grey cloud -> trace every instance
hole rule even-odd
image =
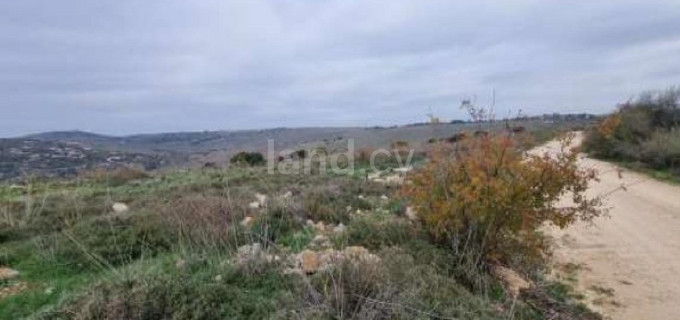
[[[40,131],[80,129],[112,134],[185,130],[245,129],[285,126],[368,125],[422,121],[428,108],[444,118],[465,118],[457,106],[460,100],[475,94],[485,103],[494,87],[498,94],[499,115],[520,109],[528,113],[559,112],[605,112],[637,92],[680,83],[680,65],[676,62],[680,49],[680,4],[666,1],[610,1],[582,2],[548,1],[343,1],[339,0],[301,1],[252,0],[232,1],[95,1],[87,2],[22,0],[0,2],[0,137]]]

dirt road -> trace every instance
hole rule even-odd
[[[627,190],[616,191],[605,198],[605,204],[609,209],[609,216],[596,219],[592,225],[580,223],[564,230],[550,229],[556,241],[555,260],[567,269],[576,269],[574,285],[586,298],[587,303],[610,319],[680,319],[680,187],[651,179],[646,176],[626,170],[622,171],[612,164],[583,157],[580,162],[583,167],[595,168],[599,171],[601,182],[593,184],[589,193],[594,196],[606,194],[624,185]],[[559,143],[552,142],[535,151],[559,152]],[[578,133],[574,143],[580,143],[581,137]]]

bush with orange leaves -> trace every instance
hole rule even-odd
[[[562,152],[556,155],[524,155],[513,138],[503,135],[493,136],[465,139],[447,151],[443,149],[433,154],[431,161],[423,168],[412,175],[410,183],[405,184],[403,192],[416,209],[423,224],[436,242],[451,247],[460,264],[483,269],[489,262],[500,263],[522,268],[542,266],[549,252],[548,243],[539,230],[546,222],[563,228],[579,220],[590,220],[601,214],[599,198],[588,198],[585,193],[589,182],[597,177],[593,170],[580,169],[577,165],[577,151],[568,149],[569,138],[564,138]]]

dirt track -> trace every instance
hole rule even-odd
[[[601,182],[592,184],[590,195],[604,195],[624,185],[627,190],[616,191],[605,197],[605,204],[609,209],[609,216],[596,219],[592,225],[580,223],[563,230],[550,229],[556,240],[555,261],[563,266],[577,265],[575,287],[586,296],[586,302],[610,319],[680,319],[680,187],[651,179],[643,175],[626,170],[619,171],[618,167],[612,164],[587,158],[581,158],[581,165],[599,170]],[[559,143],[552,142],[534,151],[546,151],[559,152]],[[574,142],[580,143],[580,134]]]

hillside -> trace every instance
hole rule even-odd
[[[545,276],[533,261],[503,260],[506,267],[498,264],[499,254],[480,265],[470,264],[465,253],[434,236],[429,213],[416,210],[404,187],[434,180],[421,178],[437,165],[405,174],[414,184],[400,182],[398,170],[388,161],[394,171],[368,172],[368,163],[360,162],[349,173],[271,174],[263,167],[209,168],[167,171],[125,179],[91,179],[35,181],[25,186],[0,186],[0,199],[3,203],[0,230],[0,319],[31,317],[42,319],[379,319],[601,319],[583,307],[568,286]],[[528,179],[507,175],[501,178],[488,171],[493,185],[536,191],[534,165],[523,160],[523,152],[507,142],[506,134],[493,139],[483,136],[469,140],[467,147],[485,153],[473,159],[498,163],[496,157],[502,154],[510,164],[507,168]],[[490,195],[488,203],[475,207],[488,214],[504,213],[507,205],[543,205],[541,212],[552,210],[541,198],[552,197],[561,189],[538,188],[541,197],[509,204],[500,197]],[[532,158],[545,170],[555,170],[547,183],[582,174],[560,164]],[[521,245],[505,240],[505,254],[524,252]],[[506,148],[507,153],[489,153],[482,147],[490,143]],[[451,185],[466,188],[488,180],[474,178]],[[425,196],[438,197],[424,186]],[[497,240],[510,229],[488,238]],[[520,274],[506,266],[517,267]]]
[[[79,142],[74,142],[69,140],[59,141],[46,141],[26,139],[0,139],[0,180],[22,179],[33,176],[52,178],[72,177],[83,171],[98,168],[114,168],[124,166],[138,166],[146,170],[152,170],[171,165],[171,158],[164,154],[141,153],[121,152],[112,150],[96,149]]]
[[[0,156],[0,180],[20,177],[24,175],[53,176],[71,176],[80,170],[96,167],[108,167],[114,164],[136,165],[151,170],[170,166],[199,167],[207,163],[226,165],[230,157],[240,151],[255,151],[266,154],[269,138],[274,140],[276,150],[313,148],[321,145],[330,149],[347,148],[349,139],[353,140],[355,151],[365,148],[388,148],[396,141],[405,141],[416,149],[423,149],[431,139],[448,138],[462,131],[489,130],[502,130],[506,126],[503,121],[494,124],[466,123],[440,123],[436,127],[426,124],[386,127],[293,128],[280,128],[261,130],[188,132],[131,135],[127,136],[109,136],[79,131],[64,131],[40,133],[12,139],[0,139],[0,146],[3,152]],[[512,121],[512,125],[524,127],[542,140],[550,138],[552,132],[589,123],[591,117],[560,115],[553,115],[544,117]]]

